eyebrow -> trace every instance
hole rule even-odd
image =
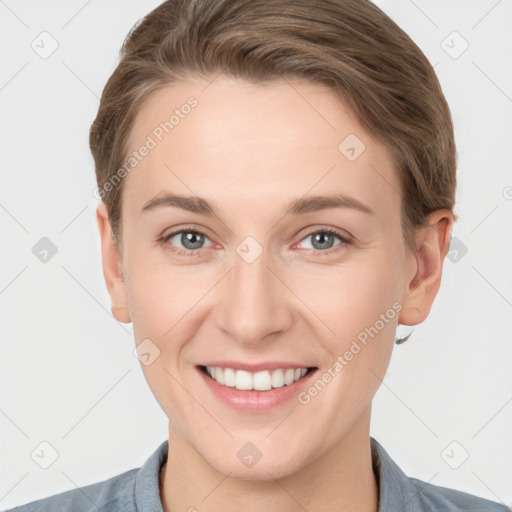
[[[300,198],[291,202],[285,212],[296,215],[307,213],[333,208],[344,208],[353,209],[371,215],[375,215],[375,211],[355,198],[344,194],[332,194],[319,196],[321,195]],[[218,210],[213,204],[202,198],[195,196],[186,196],[167,193],[157,196],[146,203],[143,207],[141,213],[143,214],[155,210],[167,207],[177,207],[192,212],[212,216],[218,214]]]
[[[143,207],[141,213],[143,214],[150,211],[160,209],[166,207],[176,207],[196,213],[204,214],[212,216],[217,213],[217,209],[204,199],[198,197],[177,195],[166,193],[167,194],[159,195],[147,202]]]

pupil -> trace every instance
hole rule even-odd
[[[329,248],[332,246],[333,239],[333,235],[328,233],[318,233],[313,236],[313,246],[318,249],[322,249]]]
[[[203,237],[201,234],[192,232],[187,232],[182,234],[181,239],[181,244],[188,249],[195,249],[201,247],[203,241]]]

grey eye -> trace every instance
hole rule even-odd
[[[341,244],[341,240],[339,236],[329,232],[323,231],[318,231],[310,234],[303,239],[302,243],[307,240],[311,239],[310,247],[304,247],[308,249],[323,250],[329,249],[338,244],[335,243],[336,239],[340,240]]]
[[[187,250],[193,250],[203,248],[203,245],[208,238],[201,233],[194,231],[181,231],[171,235],[168,239],[172,244],[179,248]]]

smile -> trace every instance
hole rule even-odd
[[[235,388],[239,390],[245,390],[266,391],[275,388],[280,388],[284,386],[289,385],[303,378],[311,368],[287,368],[280,368],[255,372],[251,372],[243,370],[237,370],[230,368],[226,368],[207,366],[202,367],[203,371],[219,384],[228,387]]]

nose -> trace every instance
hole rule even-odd
[[[289,302],[291,293],[281,281],[286,281],[276,270],[269,268],[269,259],[265,250],[256,260],[249,263],[237,254],[234,255],[233,267],[224,280],[220,290],[219,301],[216,306],[216,323],[219,328],[230,334],[240,343],[248,345],[255,345],[266,339],[269,340],[271,336],[287,331],[291,326],[293,317],[291,307]]]

